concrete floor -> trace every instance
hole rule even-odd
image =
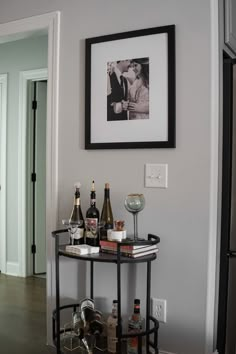
[[[0,354],[42,354],[55,353],[55,350],[46,346],[46,279],[30,277],[28,278],[22,278],[3,275],[0,274]]]

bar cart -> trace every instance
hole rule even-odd
[[[60,279],[59,275],[60,269],[60,257],[66,257],[90,262],[90,298],[94,300],[94,262],[113,263],[117,264],[117,289],[118,311],[118,317],[117,336],[118,340],[117,349],[118,354],[124,354],[125,350],[123,344],[128,338],[134,337],[138,337],[138,354],[142,354],[142,338],[146,337],[146,354],[151,353],[150,349],[152,349],[152,353],[158,354],[158,335],[159,323],[155,318],[151,316],[150,308],[151,294],[151,264],[156,258],[156,253],[151,254],[137,258],[133,258],[122,256],[120,250],[122,245],[154,245],[160,242],[160,238],[156,235],[148,234],[148,239],[145,240],[119,242],[117,245],[117,254],[109,254],[101,252],[97,254],[77,255],[72,253],[66,252],[65,245],[59,245],[60,236],[64,233],[64,234],[68,231],[64,229],[62,230],[52,231],[52,236],[55,240],[55,266],[56,288],[56,307],[52,314],[53,328],[53,340],[57,350],[57,354],[61,354],[65,353],[61,344],[61,338],[63,331],[60,325],[61,311],[70,308],[74,311],[79,307],[78,303],[62,306],[60,304]],[[122,329],[121,312],[121,265],[125,263],[146,263],[147,268],[146,287],[146,315],[145,319],[146,325],[145,329],[141,332],[133,334],[129,333],[123,333]],[[153,335],[151,339],[151,334]]]

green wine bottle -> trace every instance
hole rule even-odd
[[[100,236],[102,240],[106,240],[107,238],[107,230],[112,229],[113,229],[113,216],[110,199],[110,188],[109,183],[107,183],[105,184],[104,195],[104,199],[102,211],[101,216],[101,221],[104,222],[104,226],[102,227]]]

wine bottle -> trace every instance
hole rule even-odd
[[[108,353],[117,353],[117,332],[118,318],[118,314],[117,310],[118,302],[117,300],[113,300],[112,309],[112,313],[108,316],[107,323],[107,349]]]
[[[142,319],[140,313],[140,301],[139,299],[135,299],[134,302],[134,308],[133,313],[129,319],[128,322],[128,333],[137,333],[141,332],[142,328]],[[129,337],[127,343],[127,354],[137,354],[138,352],[138,337]]]
[[[99,233],[98,229],[99,215],[99,211],[96,207],[96,197],[95,184],[93,180],[92,184],[90,198],[90,206],[86,213],[86,229],[85,234],[86,238],[86,244],[93,246],[98,246],[99,244]]]
[[[101,230],[101,239],[106,240],[107,238],[107,230],[113,228],[113,216],[110,199],[110,190],[109,183],[107,183],[105,184],[104,195],[104,199],[102,211],[101,216],[101,221],[104,222],[104,225],[102,229]]]
[[[84,243],[84,220],[81,208],[80,201],[80,189],[81,185],[78,181],[74,186],[75,187],[74,200],[74,204],[71,215],[69,221],[69,223],[75,223],[75,224],[74,228],[73,226],[71,227],[70,238],[70,243],[75,245],[78,244],[82,244]],[[76,223],[78,223],[82,221],[83,222],[81,226],[76,226]]]

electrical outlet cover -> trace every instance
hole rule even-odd
[[[158,299],[154,298],[152,300],[152,314],[159,322],[166,323],[166,300],[162,299]]]

